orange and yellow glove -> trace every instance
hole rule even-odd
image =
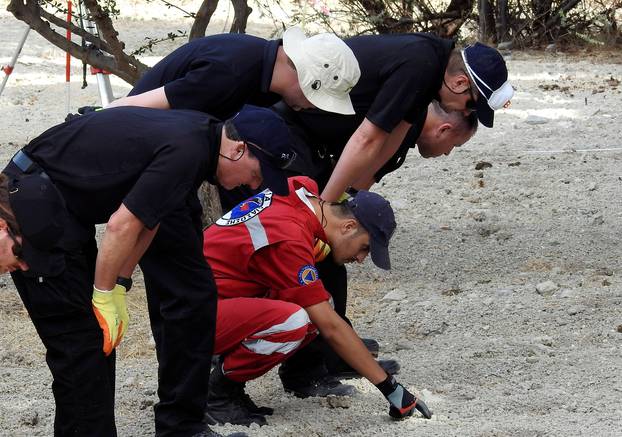
[[[100,290],[94,287],[92,301],[93,311],[102,330],[104,339],[103,344],[103,352],[107,357],[120,342],[123,336],[126,331],[129,320],[125,299],[126,288],[118,284],[111,290]]]

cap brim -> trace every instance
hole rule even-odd
[[[336,113],[344,115],[353,115],[357,113],[354,110],[350,96],[346,95],[340,98],[320,92],[310,92],[303,88],[302,91],[306,98],[316,107],[324,111]]]
[[[494,120],[494,112],[490,106],[485,98],[480,94],[476,106],[476,111],[479,122],[488,128],[492,128]]]
[[[260,158],[260,164],[263,178],[262,187],[269,188],[274,194],[284,196],[289,194],[289,190],[287,181],[287,177],[284,171],[273,166],[268,163],[263,161]]]
[[[390,270],[391,266],[389,254],[389,248],[374,240],[370,240],[370,246],[371,258],[374,264],[378,267],[385,270]]]
[[[28,266],[29,270],[23,272],[27,276],[34,277],[38,276],[51,277],[59,275],[65,268],[65,255],[59,248],[51,252],[46,251],[42,251],[29,244],[27,240],[24,239],[22,243],[22,258]]]

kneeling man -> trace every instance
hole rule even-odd
[[[372,260],[379,268],[390,269],[388,245],[396,226],[392,209],[388,201],[375,193],[360,191],[351,200],[340,203],[323,202],[319,197],[317,183],[306,177],[289,178],[289,196],[277,196],[267,189],[242,202],[205,231],[204,254],[213,271],[218,291],[218,300],[215,351],[221,358],[210,378],[206,416],[210,423],[264,424],[272,409],[255,405],[244,391],[245,383],[262,375],[283,361],[320,334],[344,361],[375,385],[390,402],[389,414],[395,418],[403,418],[412,414],[416,407],[427,419],[432,416],[426,405],[381,368],[351,326],[333,310],[330,294],[325,290],[315,265],[326,253],[315,253],[319,240],[329,245],[337,263],[362,262],[370,252]]]

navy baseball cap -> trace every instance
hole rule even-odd
[[[375,265],[385,270],[390,270],[389,242],[396,228],[394,213],[388,201],[378,194],[367,191],[361,190],[349,201],[349,205],[359,223],[367,230],[370,236],[370,246],[371,258]]]
[[[277,114],[269,109],[246,105],[231,119],[241,139],[251,147],[253,154],[260,162],[263,179],[263,186],[269,187],[276,195],[288,195],[287,175],[283,170],[287,169],[295,159],[296,155],[291,146],[292,140],[290,131],[284,120]]]
[[[29,266],[27,274],[37,276],[55,276],[62,272],[65,267],[65,260],[61,245],[68,217],[64,200],[59,192],[47,175],[40,173],[33,173],[17,178],[10,178],[8,186],[10,206],[20,227],[19,233],[22,237],[22,252],[21,257]]]
[[[476,111],[479,121],[485,126],[489,128],[493,127],[494,115],[494,111],[505,107],[510,101],[513,96],[514,91],[508,80],[508,73],[505,62],[501,54],[495,49],[486,45],[476,42],[475,44],[468,46],[462,50],[461,54],[467,71],[471,79],[471,82],[475,84],[479,92],[479,97],[476,104]]]

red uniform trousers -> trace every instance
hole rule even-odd
[[[244,382],[259,377],[286,359],[317,336],[318,330],[311,322],[305,310],[298,305],[285,301],[262,298],[244,298],[218,299],[215,347],[215,353],[224,358],[223,367],[224,374],[233,381]]]

